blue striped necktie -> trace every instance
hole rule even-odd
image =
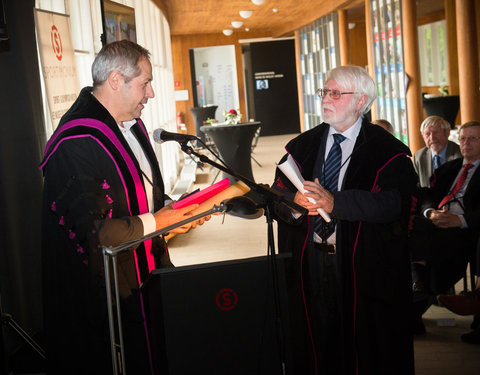
[[[346,137],[338,133],[333,135],[334,139],[334,143],[331,148],[326,159],[320,181],[321,185],[332,193],[336,192],[338,189],[338,180],[341,166],[342,154],[340,143],[344,141]],[[314,231],[321,237],[324,242],[331,236],[335,229],[335,221],[332,217],[331,223],[326,223],[320,215],[316,217],[314,225]]]
[[[438,155],[434,155],[433,158],[433,170],[436,170],[439,166],[440,168],[441,163],[440,156]]]

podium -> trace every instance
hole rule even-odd
[[[283,366],[288,369],[289,360],[282,362],[280,358],[285,355],[288,360],[288,314],[284,264],[289,255],[283,254],[275,257],[276,261],[278,288],[278,299],[274,299],[271,264],[272,260],[266,256],[230,261],[154,270],[142,290],[147,304],[146,312],[150,333],[153,360],[156,374],[174,375],[209,374],[284,374]],[[278,300],[279,316],[276,315],[275,300]]]

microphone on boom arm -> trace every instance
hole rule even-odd
[[[153,132],[153,137],[154,141],[158,143],[162,143],[168,141],[176,141],[180,143],[184,143],[190,141],[197,140],[197,137],[192,135],[187,134],[183,134],[168,132],[161,128],[157,129]]]

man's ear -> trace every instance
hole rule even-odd
[[[358,111],[364,106],[367,101],[367,96],[364,94],[363,93],[359,99],[358,99],[356,107],[357,111]]]
[[[107,81],[112,90],[117,91],[122,83],[123,83],[123,77],[121,73],[119,71],[115,70],[109,74]]]

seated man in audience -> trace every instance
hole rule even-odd
[[[422,123],[420,129],[422,135],[426,146],[415,153],[413,158],[414,166],[418,176],[421,187],[430,187],[430,178],[434,170],[448,161],[461,157],[460,150],[457,144],[448,140],[450,133],[450,124],[440,116],[428,116]]]
[[[477,277],[475,289],[471,292],[467,292],[459,295],[440,295],[437,297],[439,302],[445,307],[456,314],[463,315],[474,315],[474,320],[471,325],[472,331],[461,336],[462,341],[474,344],[480,344],[480,277],[478,277],[478,272],[480,264],[479,258],[480,248],[478,248],[477,255]]]
[[[372,124],[377,125],[383,128],[387,131],[393,135],[394,133],[394,129],[392,124],[388,121],[384,119],[378,119],[372,121]]]
[[[480,122],[472,121],[463,125],[460,129],[459,138],[462,157],[444,164],[435,171],[431,179],[431,187],[420,190],[421,213],[414,218],[411,234],[412,277],[413,281],[415,311],[414,322],[414,331],[418,333],[425,332],[421,316],[432,303],[435,295],[443,294],[457,282],[464,274],[468,259],[474,256],[479,236],[480,218],[480,171],[478,167],[480,163]]]

